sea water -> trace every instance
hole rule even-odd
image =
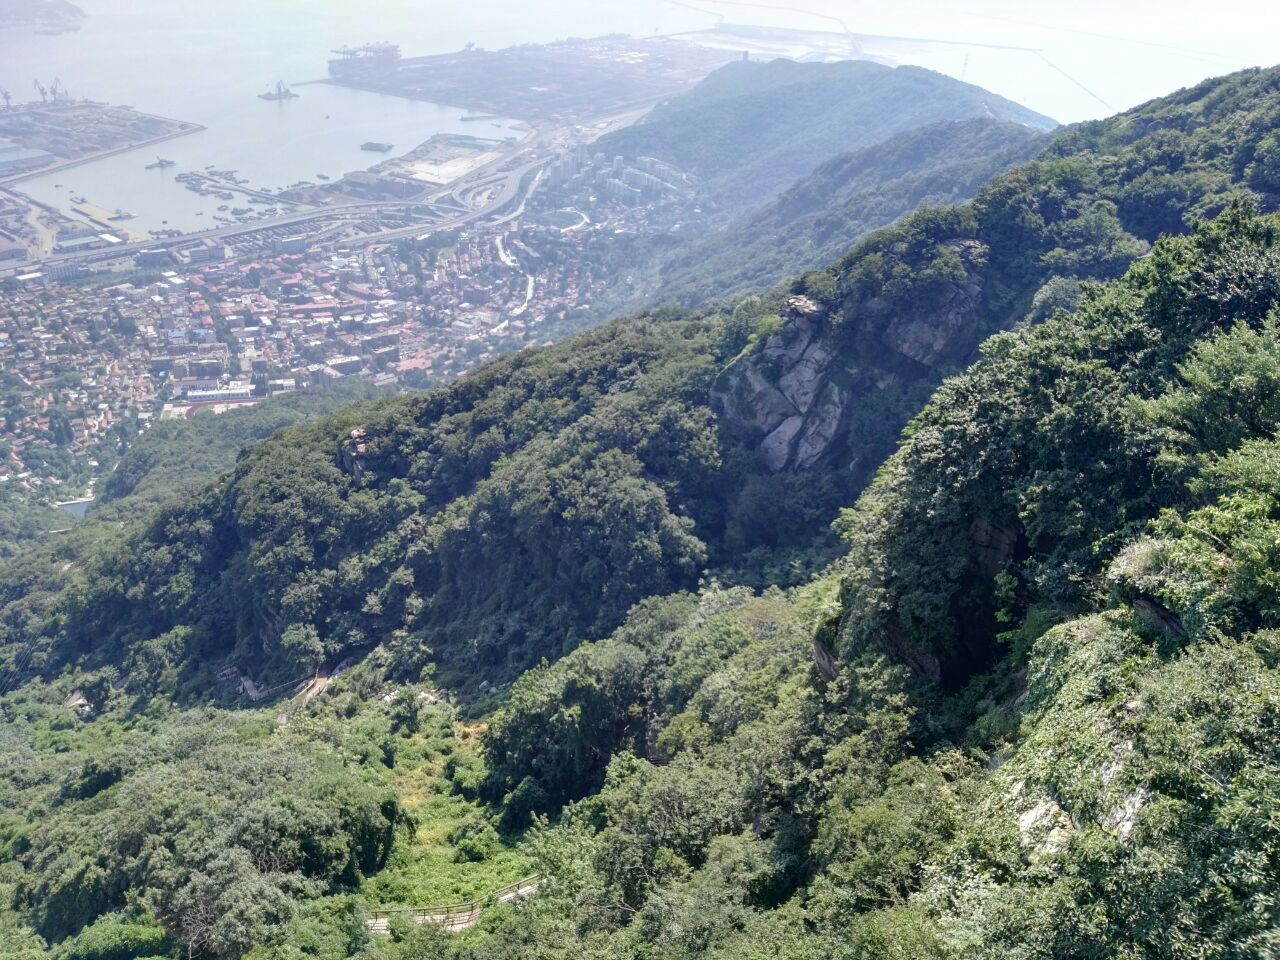
[[[675,5],[656,2],[609,3],[562,0],[548,4],[494,0],[236,0],[78,0],[87,15],[78,31],[54,35],[14,29],[0,31],[0,84],[19,102],[37,97],[34,80],[48,88],[56,77],[72,96],[131,106],[141,111],[202,124],[204,131],[23,181],[20,190],[71,215],[75,196],[108,211],[123,210],[135,217],[119,224],[128,231],[206,229],[217,225],[218,206],[252,207],[240,193],[232,201],[198,195],[174,180],[178,173],[233,169],[254,188],[275,190],[302,181],[323,182],[405,152],[439,132],[500,138],[523,135],[513,120],[462,123],[463,108],[308,82],[324,78],[334,49],[378,41],[398,42],[405,56],[447,52],[473,42],[484,48],[618,32],[646,35],[705,27],[709,17]],[[280,80],[300,95],[284,102],[259,99]],[[385,155],[360,150],[365,141],[391,142],[395,151]],[[145,169],[160,156],[175,162],[173,167]]]

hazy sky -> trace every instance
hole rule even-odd
[[[717,20],[814,29],[848,31],[915,39],[864,44],[867,51],[965,78],[1065,122],[1105,116],[1205,78],[1245,67],[1280,64],[1280,0],[830,0],[780,0],[758,3],[721,0],[77,0],[90,15],[81,33],[54,37],[0,30],[0,85],[30,96],[32,77],[60,77],[79,94],[180,111],[186,88],[210,84],[265,83],[280,76],[296,81],[323,75],[326,52],[336,44],[384,39],[400,41],[407,55],[454,50],[471,40],[489,48],[609,32],[670,33],[714,26]],[[173,72],[165,58],[190,62],[191,70]]]
[[[1280,2],[1249,0],[1069,0],[848,0],[783,0],[769,5],[719,3],[714,0],[688,0],[688,5],[722,12],[728,21],[839,29],[835,23],[802,11],[840,17],[851,31],[1033,48],[1041,54],[975,48],[969,51],[968,78],[1065,121],[1103,116],[1208,77],[1248,66],[1269,66],[1280,63]],[[936,67],[956,74],[963,66],[964,51],[929,48]]]

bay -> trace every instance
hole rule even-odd
[[[501,137],[522,135],[513,121],[463,123],[461,108],[307,82],[324,78],[333,49],[377,41],[398,42],[406,56],[445,52],[473,43],[489,48],[616,32],[639,34],[665,33],[707,26],[708,16],[661,2],[608,3],[567,0],[548,5],[497,0],[308,0],[221,0],[216,4],[187,0],[79,0],[87,15],[79,31],[50,36],[23,30],[0,31],[0,84],[19,101],[35,97],[34,80],[48,87],[56,77],[72,95],[202,124],[207,130],[22,182],[21,191],[70,214],[74,196],[109,211],[121,209],[135,216],[121,226],[133,231],[208,228],[219,205],[245,206],[242,196],[230,202],[194,194],[173,179],[178,172],[232,169],[256,188],[275,188],[364,169],[386,157],[359,150],[363,141],[390,141],[399,155],[439,132]],[[258,98],[278,81],[294,86],[299,98],[275,103]],[[176,163],[172,168],[145,170],[159,155]]]

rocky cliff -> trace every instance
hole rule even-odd
[[[895,404],[886,400],[936,382],[948,368],[959,365],[972,355],[978,343],[983,286],[975,271],[969,270],[964,280],[942,284],[925,309],[904,314],[878,296],[848,305],[825,305],[806,295],[788,297],[782,312],[783,327],[754,352],[743,355],[720,374],[712,390],[712,406],[733,434],[753,446],[771,471],[805,470],[821,463],[840,463],[863,475],[882,459],[885,450],[851,442],[851,432],[862,432],[869,418],[894,417]],[[948,245],[968,267],[982,262],[982,244],[961,239]],[[874,432],[890,437],[902,424],[896,421]]]

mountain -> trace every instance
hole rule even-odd
[[[1280,869],[1273,804],[1280,751],[1279,553],[1280,221],[1270,213],[1280,200],[1280,69],[1222,77],[1102,122],[1062,131],[1035,160],[996,177],[963,206],[926,208],[770,294],[694,311],[657,310],[494,363],[446,388],[344,411],[253,444],[220,479],[150,513],[147,522],[0,577],[0,759],[0,949],[16,957],[667,957],[1255,957],[1276,950]],[[487,905],[476,927],[455,935],[397,917],[375,944],[364,919],[369,906],[459,903],[536,871],[547,879],[522,906]]]
[[[721,423],[754,448],[773,469],[806,468],[822,460],[851,464],[855,472],[872,470],[889,451],[897,431],[923,400],[920,393],[965,364],[985,338],[1024,319],[1041,320],[1080,299],[1082,281],[1115,278],[1163,233],[1183,233],[1196,218],[1212,215],[1243,190],[1268,210],[1280,203],[1280,181],[1272,170],[1280,111],[1275,70],[1250,72],[1208,82],[1104,121],[1080,125],[1057,136],[1036,160],[992,180],[969,205],[921,210],[896,226],[868,237],[828,270],[810,272],[790,289],[795,296],[790,321],[770,340],[743,354],[721,374],[714,392]]]
[[[695,305],[709,300],[765,290],[793,276],[837,260],[860,238],[926,205],[949,205],[968,200],[993,177],[1036,156],[1049,137],[1025,125],[980,118],[931,124],[898,134],[876,145],[834,157],[792,185],[771,202],[745,213],[726,226],[690,237],[667,234],[641,246],[632,258],[642,265],[632,269],[633,283],[619,303],[608,301],[611,310],[638,309],[656,302]]]
[[[75,29],[85,16],[85,12],[68,0],[0,0],[0,27],[31,25],[62,29]]]
[[[1077,301],[1083,280],[1115,278],[1165,229],[1186,229],[1175,205],[1185,199],[1187,217],[1221,208],[1243,184],[1267,188],[1266,153],[1278,104],[1272,71],[1215,81],[1102,123],[1067,131],[1038,160],[995,179],[969,205],[926,209],[863,242],[829,270],[809,272],[779,295],[700,313],[638,316],[549,349],[506,358],[448,388],[298,428],[255,446],[214,486],[166,509],[98,566],[93,583],[53,634],[32,639],[52,662],[93,668],[128,661],[140,640],[182,631],[173,662],[216,672],[223,658],[282,679],[307,664],[338,661],[397,636],[396,663],[417,664],[428,647],[461,683],[505,676],[608,632],[640,598],[695,585],[703,571],[755,583],[792,582],[832,555],[821,530],[839,506],[851,502],[940,379],[965,367],[985,337]]]
[[[980,117],[1016,123],[1042,132],[1055,128],[1054,121],[975,86],[918,67],[889,67],[869,61],[805,63],[779,59],[767,62],[739,61],[718,69],[687,94],[658,106],[639,123],[599,138],[593,149],[608,156],[652,157],[696,176],[699,200],[722,218],[740,213],[774,196],[831,157],[877,144],[893,136],[929,124]]]
[[[910,424],[900,448],[840,524],[850,551],[832,570],[791,594],[712,588],[639,606],[615,635],[521,678],[487,734],[488,789],[507,818],[561,811],[556,826],[534,831],[555,886],[527,908],[492,925],[486,944],[524,957],[557,943],[556,956],[760,957],[1271,956],[1280,922],[1273,895],[1280,878],[1273,809],[1280,741],[1280,613],[1271,584],[1279,569],[1280,482],[1277,478],[1280,368],[1280,219],[1258,219],[1240,205],[1186,238],[1165,240],[1120,280],[1098,285],[1079,309],[991,339],[971,369],[947,382]]]

